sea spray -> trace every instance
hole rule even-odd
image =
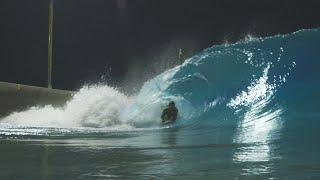
[[[29,126],[58,127],[64,127],[68,128],[73,127],[104,127],[108,126],[121,125],[122,123],[119,118],[120,114],[120,110],[126,107],[129,98],[115,89],[108,86],[85,86],[75,93],[71,100],[67,102],[65,106],[58,108],[53,107],[49,105],[42,107],[36,106],[22,112],[15,112],[5,118],[0,122],[23,126]]]

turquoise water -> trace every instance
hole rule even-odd
[[[148,179],[156,178],[193,179],[320,179],[320,145],[318,144],[320,112],[320,60],[320,29],[299,31],[295,33],[265,38],[249,38],[242,42],[211,47],[194,56],[181,65],[169,70],[146,82],[138,94],[129,97],[106,85],[83,87],[62,109],[49,106],[32,108],[23,112],[16,112],[1,120],[0,129],[0,175],[1,179]],[[160,126],[160,112],[170,100],[175,100],[180,116],[176,124],[169,126]]]

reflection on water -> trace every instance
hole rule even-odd
[[[166,132],[162,133],[161,134],[161,140],[162,144],[164,144],[173,147],[171,146],[176,146],[177,144],[177,137],[178,129],[176,128],[174,129],[168,129]]]
[[[46,145],[44,145],[44,151],[42,160],[43,174],[42,179],[49,179],[50,172],[49,157],[49,147]]]
[[[273,159],[278,158],[273,151],[274,148],[272,144],[272,141],[278,138],[278,133],[281,128],[280,120],[280,116],[282,112],[281,108],[277,108],[276,110],[263,112],[263,109],[267,106],[268,102],[267,100],[264,100],[251,107],[245,114],[242,122],[240,122],[236,135],[234,139],[234,143],[239,143],[244,144],[244,146],[240,146],[234,154],[233,157],[233,161],[238,162],[254,162],[258,163],[257,166],[250,168],[243,168],[244,173],[255,174],[266,173],[271,171],[272,167],[265,165],[267,164],[259,165],[259,162],[268,162]]]

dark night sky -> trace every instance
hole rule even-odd
[[[54,39],[54,59],[53,82],[54,88],[67,89],[79,88],[84,82],[97,82],[104,73],[108,83],[122,87],[132,87],[132,83],[138,86],[145,80],[173,65],[177,60],[177,52],[179,47],[183,48],[189,56],[207,47],[227,41],[232,42],[239,40],[249,34],[256,36],[265,36],[295,31],[304,28],[320,27],[320,0],[301,0],[297,1],[289,0],[139,0],[55,0]],[[41,86],[46,86],[47,72],[48,0],[0,0],[0,81],[13,82]]]

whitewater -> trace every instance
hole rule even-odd
[[[81,179],[94,178],[194,178],[210,179],[214,178],[233,179],[243,178],[296,179],[316,179],[320,177],[320,145],[318,145],[320,110],[320,60],[320,29],[299,30],[290,34],[261,38],[248,38],[234,44],[217,45],[206,49],[188,59],[184,63],[162,73],[146,82],[138,93],[129,96],[110,86],[100,84],[81,87],[63,107],[43,106],[36,106],[21,112],[14,112],[0,120],[1,148],[20,148],[26,152],[24,157],[20,151],[7,153],[7,159],[21,164],[22,168],[32,170],[32,167],[25,167],[26,162],[35,161],[31,164],[43,170],[33,174],[33,178],[77,178]],[[175,124],[162,126],[160,116],[168,101],[174,101],[179,111],[179,118]],[[0,167],[11,173],[5,165],[0,163]],[[68,171],[70,176],[60,176]],[[31,154],[46,154],[38,157]],[[75,167],[72,172],[69,166]],[[24,170],[19,170],[24,174]]]

